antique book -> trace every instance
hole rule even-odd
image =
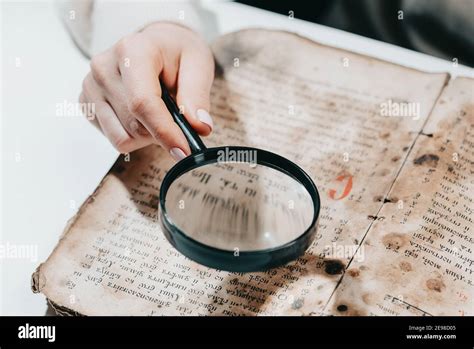
[[[474,315],[473,254],[474,82],[467,78],[450,78],[449,74],[424,72],[323,45],[288,32],[249,29],[220,37],[212,46],[216,61],[216,78],[213,86],[211,114],[215,117],[215,132],[204,140],[208,146],[227,145],[253,146],[278,153],[297,163],[313,178],[321,194],[321,211],[316,239],[304,256],[282,267],[256,273],[231,273],[208,268],[187,259],[174,249],[163,236],[158,220],[158,196],[161,179],[174,162],[159,146],[150,146],[119,158],[66,228],[54,251],[32,276],[32,291],[42,293],[59,314],[104,315]]]

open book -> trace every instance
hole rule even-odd
[[[151,146],[119,158],[94,192],[71,221],[50,257],[32,275],[33,290],[44,294],[58,313],[94,315],[473,315],[474,220],[474,116],[473,79],[449,79],[449,74],[430,74],[322,45],[290,33],[252,29],[225,35],[213,44],[218,73],[212,91],[212,114],[215,118],[215,131],[205,141],[208,146],[227,145],[253,146],[278,153],[297,163],[312,177],[320,192],[322,204],[317,238],[303,257],[282,267],[257,273],[232,273],[206,268],[182,256],[165,240],[158,223],[158,194],[162,177],[174,163],[160,147]]]

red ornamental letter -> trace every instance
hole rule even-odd
[[[336,181],[341,182],[343,182],[347,177],[347,182],[345,186],[341,196],[340,197],[336,197],[336,190],[334,189],[330,189],[329,192],[329,197],[332,199],[336,200],[340,200],[348,196],[351,191],[353,183],[353,179],[352,175],[341,175],[336,178]]]

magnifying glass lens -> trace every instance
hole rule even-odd
[[[231,146],[207,148],[195,131],[180,112],[178,107],[165,86],[161,83],[162,97],[175,122],[180,128],[188,141],[192,153],[173,166],[164,177],[160,189],[160,224],[165,237],[177,250],[187,257],[206,266],[223,270],[239,272],[259,271],[280,266],[301,256],[309,247],[315,236],[320,207],[320,199],[316,186],[308,175],[293,162],[269,151],[244,146]]]
[[[288,174],[264,165],[254,163],[214,162],[185,171],[171,183],[166,194],[165,206],[168,220],[188,237],[204,245],[227,251],[249,252],[270,249],[282,246],[298,238],[309,228],[315,215],[313,199],[305,187],[298,181]]]

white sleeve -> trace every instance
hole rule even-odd
[[[151,0],[129,1],[105,0],[71,0],[60,3],[61,16],[77,45],[89,56],[96,54],[110,47],[126,34],[139,30],[148,24],[157,21],[164,21],[175,22],[190,28],[207,38],[214,36],[216,29],[212,11],[203,8],[198,0]],[[75,13],[75,18],[71,19],[71,13]]]
[[[93,0],[69,0],[67,1],[55,0],[55,6],[60,18],[71,36],[76,45],[84,55],[91,57],[90,51],[92,29],[92,25],[91,23],[93,7],[94,3]]]

